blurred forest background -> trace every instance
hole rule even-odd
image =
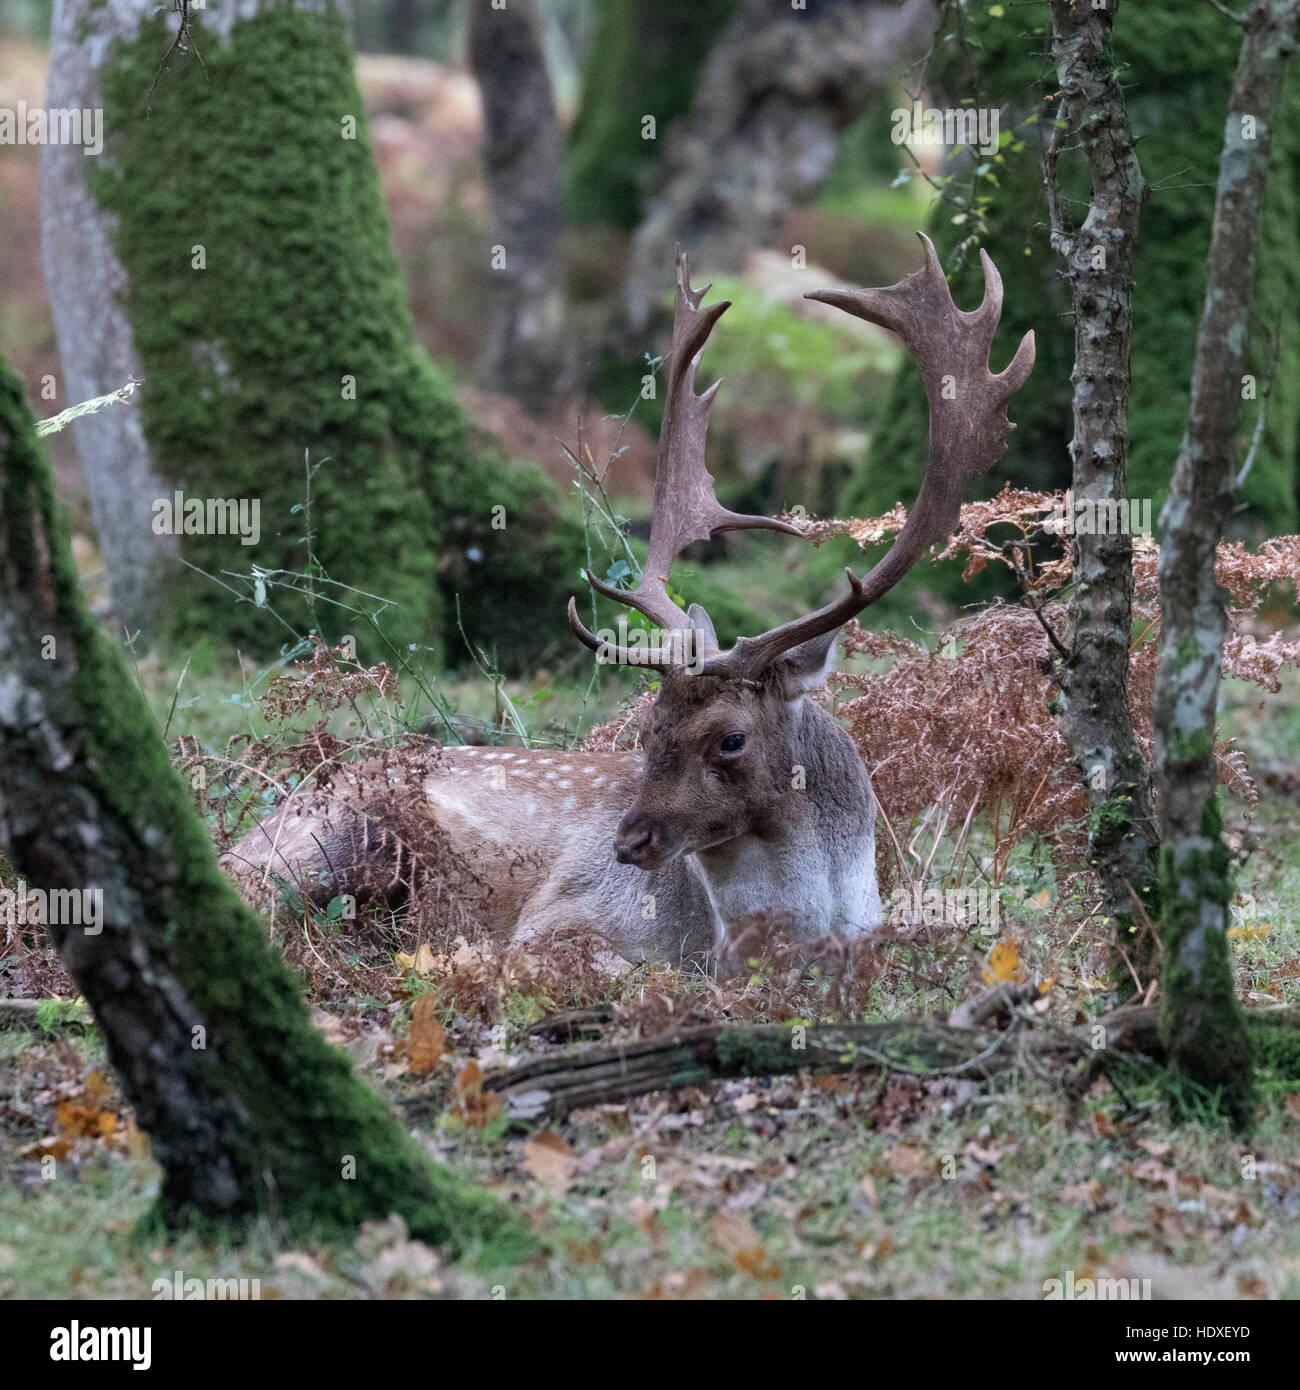
[[[158,74],[175,19],[158,13],[100,69],[65,80],[60,103],[102,85],[107,148],[90,181],[120,264],[141,392],[48,439],[62,495],[72,507],[77,559],[102,615],[209,670],[243,654],[273,658],[290,628],[365,635],[366,620],[303,592],[363,593],[385,636],[429,646],[436,667],[469,668],[471,651],[507,675],[586,669],[562,616],[587,560],[616,581],[628,571],[622,542],[583,499],[577,458],[598,473],[635,552],[646,532],[660,398],[646,383],[666,347],[673,239],[692,249],[696,278],[735,303],[706,354],[704,380],[724,376],[709,452],[723,501],[739,510],[873,516],[914,495],[925,450],[924,394],[889,334],[801,300],[805,290],[837,283],[888,284],[916,265],[915,228],[933,234],[961,305],[979,296],[978,246],[988,247],[1008,281],[996,362],[1029,326],[1038,332],[1038,369],[1016,403],[1011,451],[983,487],[1063,488],[1069,481],[1071,316],[1048,233],[1041,169],[1054,88],[1046,5],[813,0],[798,14],[775,0],[519,0],[501,32],[470,33],[466,7],[446,0],[361,0],[353,8],[359,137],[338,141],[332,115],[352,110],[348,39],[303,28],[295,9],[240,3],[247,38],[203,57],[176,51]],[[1159,510],[1184,421],[1224,109],[1239,36],[1202,0],[1130,8],[1116,36],[1132,122],[1150,189],[1138,258],[1129,492]],[[0,344],[42,415],[120,387],[124,358],[92,347],[116,311],[87,289],[110,274],[75,237],[41,239],[37,149],[0,145]],[[1300,413],[1296,300],[1300,135],[1294,74],[1275,148],[1257,314],[1276,361],[1262,444],[1229,534],[1295,529]],[[781,548],[771,537],[698,546],[679,582],[712,611],[724,641],[821,602],[856,545]],[[247,548],[227,537],[181,537],[180,562],[148,533],[104,534],[130,467],[165,491],[261,497],[262,539]],[[44,101],[51,0],[7,0],[0,23],[0,107]],[[891,110],[923,104],[999,108],[997,153],[893,144]],[[1005,580],[991,570],[965,586],[956,562],[914,575],[884,609],[882,621],[987,597]],[[324,134],[293,113],[304,82],[332,112]],[[61,312],[78,360],[61,362],[55,323]],[[67,287],[53,314],[44,276],[55,265]],[[141,421],[126,464],[120,419]],[[191,242],[207,248],[201,275],[188,262]],[[363,408],[338,399],[351,374]]]

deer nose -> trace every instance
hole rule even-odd
[[[616,858],[619,863],[641,866],[653,853],[654,832],[652,824],[648,817],[629,812],[620,822],[615,839]]]

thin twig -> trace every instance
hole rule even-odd
[[[1208,0],[1214,9],[1238,25],[1245,26],[1248,21],[1248,15],[1234,11],[1221,2],[1223,0]]]

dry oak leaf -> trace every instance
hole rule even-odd
[[[767,1260],[766,1246],[761,1244],[750,1249],[739,1251],[733,1257],[733,1262],[737,1270],[759,1280],[775,1280],[780,1278],[782,1266],[779,1262]]]
[[[992,948],[983,970],[984,982],[989,985],[1002,982],[1023,983],[1026,977],[1020,965],[1017,945],[1013,939],[1006,938],[997,942]]]
[[[115,1095],[115,1087],[99,1068],[93,1068],[87,1075],[82,1085],[82,1097],[84,1105],[97,1109],[103,1109],[107,1101]]]
[[[1061,1201],[1071,1205],[1080,1204],[1091,1210],[1096,1210],[1100,1208],[1105,1199],[1105,1187],[1099,1179],[1092,1179],[1084,1183],[1067,1185],[1061,1189]]]
[[[1263,941],[1271,934],[1271,924],[1266,922],[1260,923],[1251,923],[1240,926],[1235,926],[1228,929],[1226,934],[1229,939],[1244,941],[1252,940]]]
[[[421,943],[414,954],[400,952],[396,954],[396,961],[401,967],[418,975],[423,976],[431,974],[435,968],[435,959],[428,943]]]
[[[750,1223],[742,1216],[720,1209],[715,1213],[712,1224],[714,1238],[724,1251],[734,1258],[761,1250],[762,1242]]]
[[[561,1137],[549,1131],[544,1131],[524,1141],[524,1166],[527,1172],[549,1189],[559,1192],[566,1190],[572,1182],[576,1172],[577,1162],[568,1143]]]
[[[457,1089],[452,1104],[453,1110],[468,1127],[484,1127],[501,1109],[501,1103],[496,1093],[483,1091],[481,1072],[476,1062],[470,1061],[457,1075]]]
[[[447,1050],[445,1032],[436,1015],[436,1001],[432,995],[426,994],[418,998],[414,1006],[408,1038],[408,1070],[416,1076],[426,1076],[431,1073]]]
[[[781,1264],[767,1260],[766,1247],[748,1221],[733,1210],[719,1209],[714,1215],[712,1224],[714,1237],[718,1244],[731,1258],[735,1269],[756,1279],[767,1280],[780,1278]]]
[[[884,1156],[890,1172],[894,1177],[907,1179],[931,1176],[935,1174],[935,1161],[925,1148],[916,1144],[905,1143],[897,1145],[886,1152]]]

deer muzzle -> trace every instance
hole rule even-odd
[[[649,869],[662,857],[655,825],[651,818],[640,813],[630,811],[620,821],[614,843],[616,858],[619,863]]]

